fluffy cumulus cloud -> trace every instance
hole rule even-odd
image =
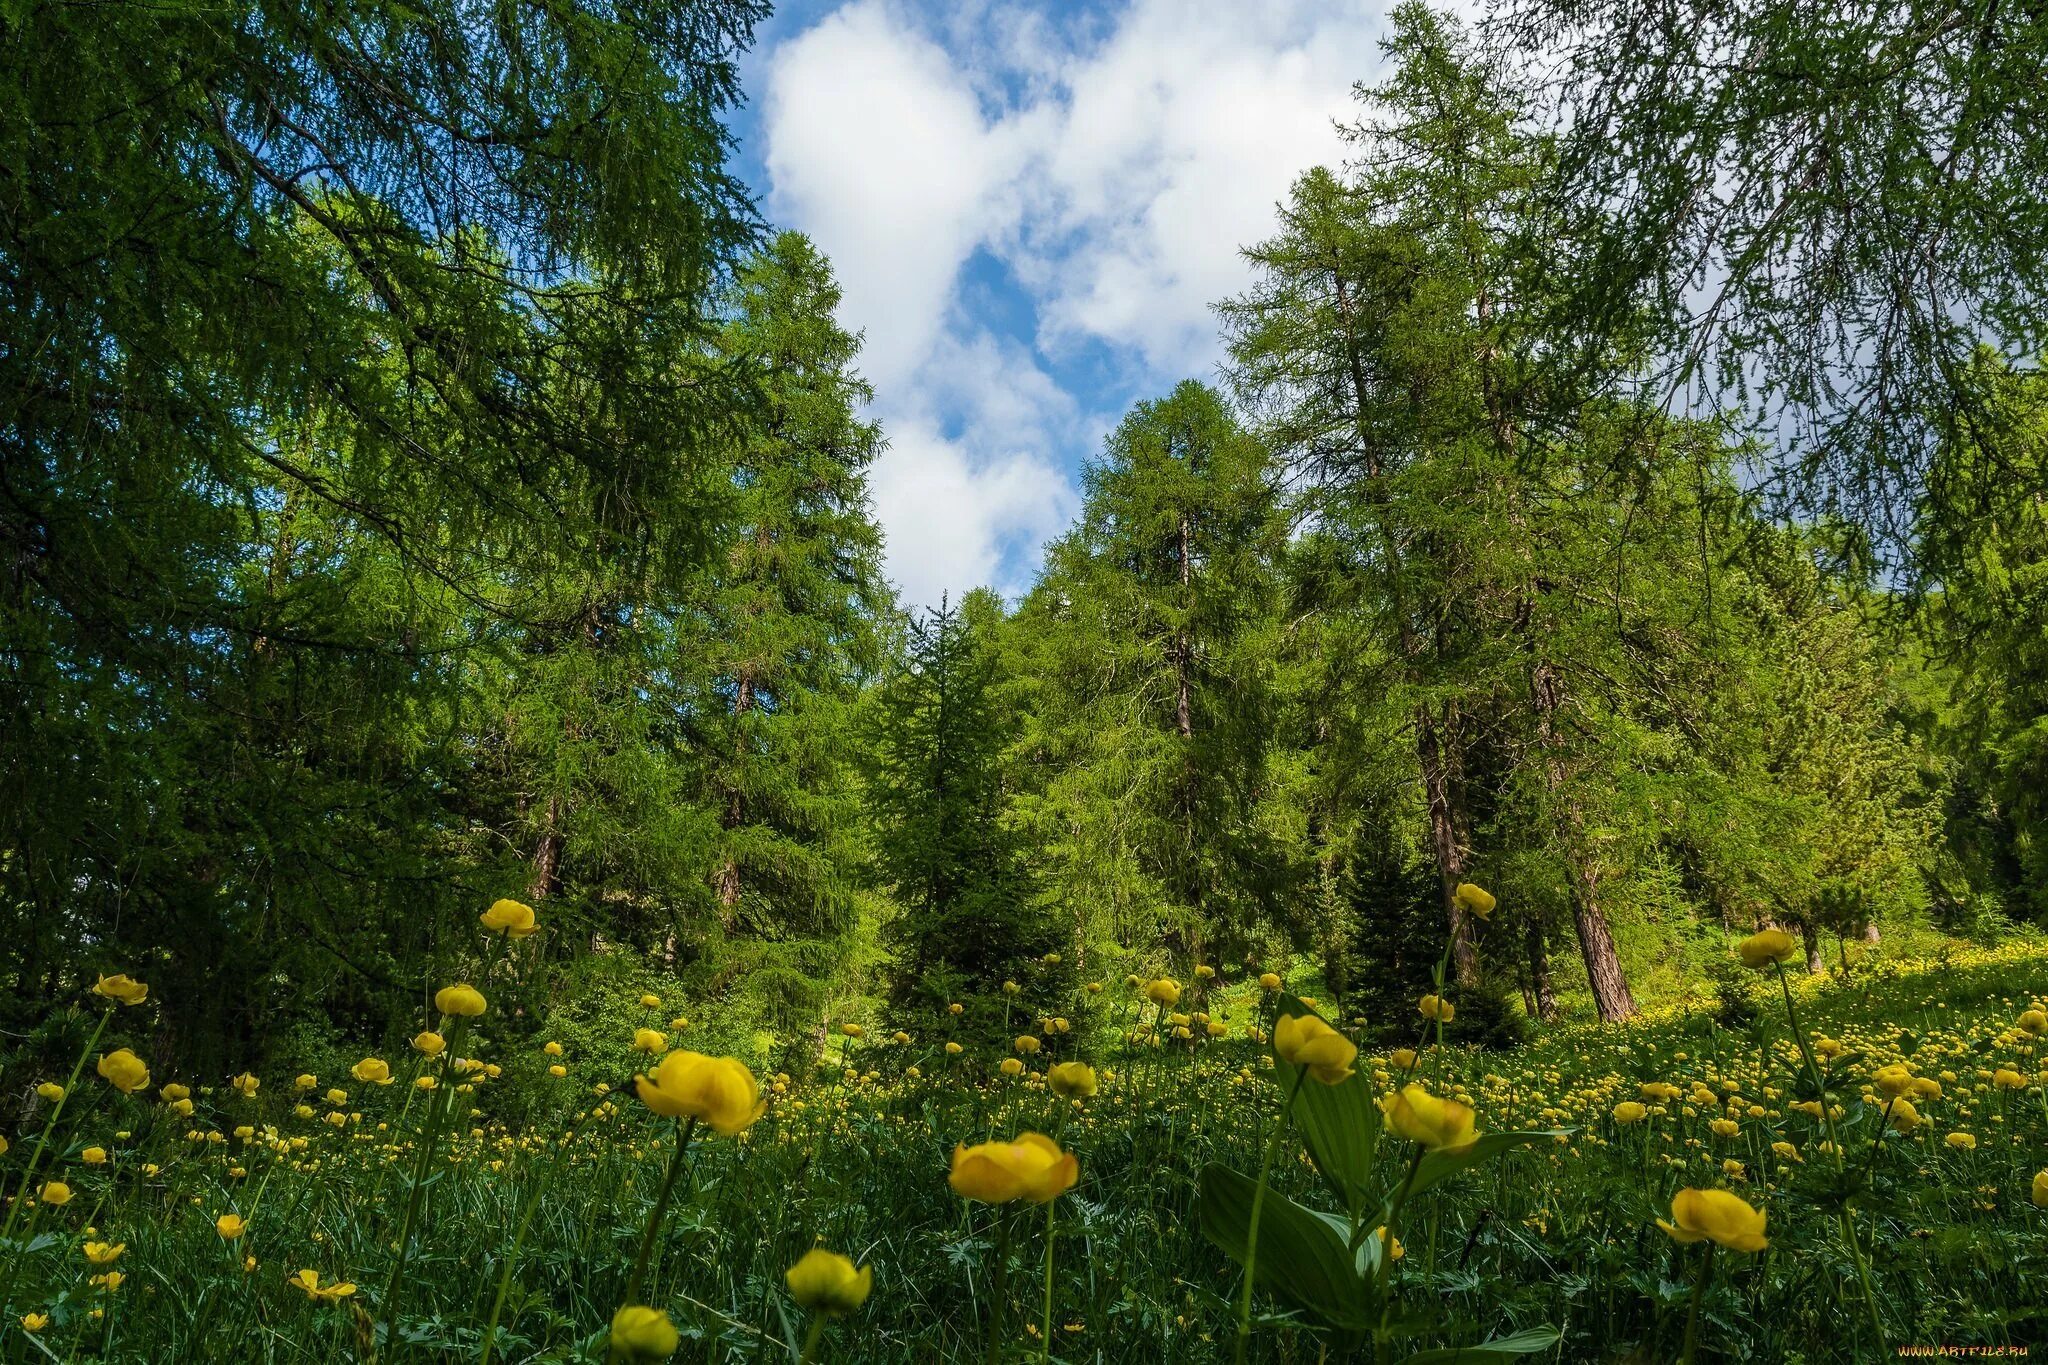
[[[1012,593],[1027,585],[1041,545],[1074,515],[1076,468],[1124,406],[1190,374],[1206,374],[1220,356],[1210,304],[1245,285],[1240,248],[1270,233],[1274,206],[1301,169],[1342,156],[1333,121],[1350,116],[1349,87],[1377,70],[1380,5],[1142,0],[1104,12],[998,4],[919,8],[901,0],[851,0],[780,36],[766,53],[760,133],[771,219],[809,232],[832,257],[846,291],[841,320],[865,335],[864,361],[891,444],[875,471],[876,506],[889,537],[889,572],[913,604],[987,582]]]

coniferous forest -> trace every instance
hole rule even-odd
[[[1212,314],[1223,363],[1135,403],[1081,469],[1079,509],[1020,594],[971,583],[924,603],[892,586],[870,480],[891,446],[832,261],[765,213],[733,130],[763,3],[61,5],[0,5],[0,1361],[301,1360],[1827,1361],[2048,1343],[2048,613],[2048,17],[2025,5],[1502,1],[1461,17],[1403,0],[1338,124],[1344,155],[1297,177]]]

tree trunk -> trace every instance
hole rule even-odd
[[[552,795],[547,800],[541,832],[532,860],[532,871],[527,892],[530,903],[538,904],[548,898],[557,887],[562,840],[560,829],[562,811],[560,797]]]
[[[1860,940],[1866,945],[1875,946],[1880,943],[1880,933],[1879,928],[1874,921],[1867,921],[1863,928]]]
[[[1810,921],[1802,920],[1799,925],[1800,933],[1804,949],[1807,969],[1810,975],[1820,975],[1824,973],[1825,966],[1816,930]]]
[[[1435,716],[1425,707],[1416,714],[1417,746],[1433,849],[1439,873],[1440,891],[1451,939],[1456,983],[1463,988],[1478,984],[1479,970],[1476,936],[1471,916],[1454,894],[1466,871],[1456,815],[1456,795],[1447,743]]]
[[[1565,770],[1556,731],[1556,715],[1561,699],[1561,685],[1555,670],[1547,661],[1538,660],[1531,672],[1532,695],[1536,708],[1538,741],[1543,753],[1545,787],[1550,796],[1558,846],[1565,860],[1574,924],[1599,1018],[1608,1023],[1632,1017],[1638,1011],[1617,956],[1606,917],[1599,907],[1596,894],[1598,873],[1584,845],[1583,813],[1565,790]]]
[[[1532,1016],[1545,1023],[1553,1022],[1558,1018],[1559,1008],[1551,973],[1545,930],[1541,920],[1536,914],[1529,914],[1527,925],[1527,954],[1529,971],[1534,989],[1534,1007],[1531,1011]]]

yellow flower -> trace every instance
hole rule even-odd
[[[301,1269],[287,1281],[306,1293],[309,1298],[318,1301],[333,1302],[356,1293],[356,1286],[352,1283],[339,1281],[324,1285],[320,1283],[318,1274],[312,1269]]]
[[[428,1030],[415,1035],[411,1042],[415,1050],[429,1057],[439,1056],[444,1050],[446,1045],[445,1039],[440,1033]]]
[[[239,1239],[247,1229],[246,1221],[239,1215],[232,1213],[225,1213],[216,1219],[215,1226],[220,1237],[229,1241]]]
[[[1672,1201],[1672,1221],[1657,1220],[1658,1226],[1678,1242],[1687,1243],[1710,1240],[1723,1247],[1744,1252],[1762,1251],[1768,1244],[1764,1235],[1766,1216],[1763,1211],[1752,1207],[1736,1195],[1722,1190],[1688,1189],[1679,1190]]]
[[[253,1099],[260,1087],[260,1079],[251,1073],[245,1072],[232,1079],[230,1085],[246,1098]]]
[[[1273,1039],[1274,1051],[1293,1066],[1305,1070],[1317,1081],[1326,1085],[1336,1085],[1354,1074],[1353,1066],[1357,1053],[1356,1045],[1315,1015],[1283,1015],[1276,1022]]]
[[[666,1036],[655,1030],[647,1028],[639,1028],[635,1030],[632,1046],[634,1051],[649,1055],[657,1054],[666,1047]]]
[[[1374,1236],[1379,1238],[1390,1260],[1397,1261],[1405,1257],[1405,1249],[1399,1239],[1393,1236],[1384,1224],[1375,1230]]]
[[[669,1117],[691,1117],[705,1123],[722,1135],[733,1136],[753,1124],[765,1109],[755,1077],[745,1065],[733,1057],[712,1057],[683,1049],[666,1055],[651,1075],[634,1078],[639,1099],[651,1110]]]
[[[1259,984],[1264,991],[1271,993],[1279,991],[1283,983],[1281,978],[1278,974],[1271,972],[1265,972],[1259,978]]]
[[[189,1098],[181,1098],[170,1102],[169,1107],[172,1111],[182,1117],[189,1117],[194,1111],[194,1102]]]
[[[1795,1145],[1786,1141],[1773,1141],[1772,1146],[1773,1152],[1784,1160],[1799,1160],[1798,1150]]]
[[[125,1251],[125,1243],[110,1244],[103,1241],[87,1241],[82,1248],[83,1255],[88,1262],[94,1265],[103,1266],[112,1264],[120,1258]]]
[[[2030,1035],[2038,1037],[2048,1032],[2048,1013],[2040,1009],[2028,1009],[2019,1016],[2018,1027]]]
[[[564,1050],[561,1044],[555,1041],[549,1041],[543,1045],[543,1051],[547,1056],[558,1057],[562,1055]]]
[[[1473,1146],[1480,1136],[1474,1125],[1474,1111],[1464,1104],[1434,1096],[1421,1085],[1409,1084],[1396,1094],[1383,1097],[1380,1103],[1388,1125],[1398,1136],[1418,1143],[1432,1151],[1462,1152]]]
[[[1006,1057],[999,1062],[998,1069],[1003,1076],[1014,1077],[1023,1073],[1024,1069],[1024,1063],[1016,1057]]]
[[[108,1271],[90,1277],[90,1282],[105,1292],[111,1293],[117,1291],[125,1280],[125,1273],[118,1271]]]
[[[949,1177],[950,1187],[964,1198],[986,1203],[1006,1203],[1021,1199],[1044,1204],[1073,1186],[1078,1178],[1078,1161],[1074,1154],[1063,1152],[1053,1140],[1037,1132],[1024,1132],[1011,1142],[988,1142],[969,1147],[956,1145]]]
[[[1742,940],[1737,949],[1742,961],[1752,969],[1763,969],[1775,962],[1780,963],[1791,960],[1798,951],[1797,941],[1788,933],[1781,929],[1767,928]]]
[[[98,1074],[123,1093],[132,1094],[148,1086],[150,1077],[147,1065],[130,1050],[123,1048],[100,1057],[97,1063]]]
[[[857,1040],[863,1037],[864,1029],[862,1025],[852,1022],[845,1022],[840,1027],[840,1032],[846,1037]]]
[[[1098,1080],[1094,1069],[1083,1061],[1067,1061],[1052,1066],[1047,1073],[1048,1082],[1055,1093],[1065,1098],[1087,1098],[1097,1094]]]
[[[389,1065],[381,1059],[373,1057],[366,1057],[351,1067],[351,1075],[360,1082],[387,1085],[392,1084],[392,1075]],[[330,1091],[328,1097],[331,1102],[338,1103],[343,1102],[334,1098],[336,1091]]]
[[[1941,1083],[1937,1079],[1924,1077],[1914,1079],[1912,1089],[1913,1093],[1920,1098],[1938,1100],[1943,1097],[1943,1091]]]
[[[159,1093],[164,1102],[171,1103],[189,1099],[191,1093],[188,1087],[177,1083],[170,1083],[162,1087]]]
[[[72,1191],[68,1185],[58,1180],[50,1180],[42,1186],[39,1196],[40,1202],[52,1206],[61,1206],[69,1202],[72,1197]]]
[[[104,1148],[97,1146],[87,1146],[80,1154],[81,1160],[87,1165],[95,1166],[105,1164],[108,1159],[108,1155]]]
[[[633,1362],[653,1362],[667,1359],[679,1346],[679,1335],[665,1311],[643,1306],[625,1306],[616,1311],[611,1324],[609,1342],[614,1355]]]
[[[1648,1111],[1645,1105],[1637,1101],[1624,1101],[1614,1106],[1611,1113],[1616,1122],[1625,1125],[1641,1122],[1647,1117]]]
[[[1877,1088],[1888,1097],[1893,1098],[1909,1093],[1914,1089],[1914,1078],[1904,1064],[1892,1064],[1880,1068],[1873,1074],[1872,1079]]]
[[[872,1289],[872,1267],[856,1267],[849,1258],[817,1247],[808,1252],[786,1272],[785,1278],[792,1298],[801,1308],[828,1316],[840,1316],[858,1310]]]
[[[1152,1002],[1169,1008],[1178,1003],[1181,993],[1180,984],[1172,979],[1162,977],[1153,980],[1145,986],[1145,997]]]
[[[1461,905],[1483,920],[1488,919],[1496,906],[1496,897],[1473,883],[1462,883],[1455,888],[1454,899]]]
[[[1417,1065],[1418,1057],[1414,1049],[1400,1048],[1391,1053],[1389,1059],[1391,1064],[1398,1070],[1404,1072],[1412,1072]]]
[[[413,1083],[418,1090],[425,1091],[432,1091],[438,1087],[438,1080],[433,1074],[423,1074],[416,1077]]]
[[[568,1073],[567,1068],[563,1065],[558,1063],[548,1066],[548,1074],[557,1079],[566,1077]]]
[[[1740,1130],[1739,1124],[1732,1120],[1720,1118],[1710,1121],[1710,1129],[1716,1136],[1724,1138],[1732,1138],[1738,1135]]]
[[[953,1002],[948,1004],[948,1012],[952,1015],[957,1016],[963,1013],[964,1009],[964,1005],[959,1002]]]
[[[1639,1086],[1639,1096],[1646,1101],[1667,1102],[1674,1100],[1682,1093],[1679,1088],[1667,1082],[1656,1081],[1644,1083]]]
[[[1422,996],[1418,1004],[1418,1011],[1426,1018],[1443,1023],[1451,1022],[1455,1016],[1455,1008],[1451,1001],[1444,1000],[1434,993]]]
[[[112,976],[100,976],[93,988],[94,993],[117,1002],[125,1006],[134,1006],[144,1002],[149,989],[145,984],[134,980],[123,974],[117,974]]]
[[[1977,1141],[1973,1134],[1962,1131],[1954,1131],[1946,1135],[1945,1140],[1946,1144],[1952,1148],[1960,1150],[1974,1150],[1977,1145]]]
[[[1215,973],[1213,968],[1205,964],[1197,964],[1194,969],[1194,975],[1199,980],[1209,980],[1214,978]]]
[[[1021,1054],[1034,1054],[1040,1050],[1041,1044],[1037,1037],[1030,1035],[1020,1035],[1014,1039],[1014,1049]]]
[[[1916,1108],[1909,1100],[1899,1098],[1890,1102],[1887,1121],[1890,1126],[1901,1133],[1911,1133],[1919,1124],[1921,1120]]]
[[[24,1330],[32,1334],[41,1332],[48,1326],[51,1320],[48,1315],[34,1312],[30,1312],[22,1316],[20,1320]]]
[[[515,900],[499,898],[480,917],[480,921],[488,930],[506,934],[512,938],[523,938],[532,934],[537,930],[536,916],[532,907]]]
[[[2038,1207],[2048,1208],[2048,1169],[2043,1169],[2034,1175],[2031,1186],[2031,1202]]]
[[[1005,980],[1002,984],[1001,990],[1005,995],[1012,996],[1016,996],[1020,994],[1020,987],[1018,983],[1013,980]]]
[[[54,1082],[46,1081],[39,1084],[36,1088],[36,1094],[47,1103],[55,1105],[64,1099],[66,1092],[63,1086]]]
[[[953,1041],[948,1041],[944,1046],[944,1050],[947,1055],[957,1056],[961,1054],[964,1050],[960,1043]]]
[[[456,984],[441,988],[434,996],[434,1003],[437,1010],[444,1015],[473,1017],[482,1015],[486,1008],[485,998],[476,989],[466,984]]]
[[[2027,1083],[2026,1078],[2018,1072],[2008,1068],[1999,1068],[1994,1072],[1993,1083],[1997,1088],[2017,1090],[2026,1088]]]

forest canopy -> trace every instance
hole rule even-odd
[[[1819,974],[1892,939],[2048,925],[2048,388],[2042,387],[2046,20],[2022,6],[1852,6],[1821,27],[1795,4],[1518,5],[1471,27],[1411,2],[1389,17],[1385,73],[1340,110],[1346,156],[1299,177],[1215,317],[1227,360],[1134,406],[1084,470],[1082,509],[1020,598],[978,588],[934,605],[895,599],[867,481],[886,444],[832,266],[809,239],[765,222],[733,166],[737,65],[766,9],[749,3],[321,6],[278,2],[236,8],[9,6],[0,25],[0,779],[0,1028],[25,1038],[67,983],[145,963],[161,1005],[157,1053],[200,1069],[408,1031],[478,905],[509,897],[542,910],[555,1018],[586,1017],[592,983],[671,979],[733,1047],[767,1059],[814,1058],[830,1020],[1049,1011],[1086,977],[1305,961],[1348,1016],[1385,1017],[1428,985],[1446,931],[1469,1012],[1499,1042],[1575,1012],[1613,1021],[1694,990],[1733,933],[1783,926]],[[1499,913],[1475,916],[1463,884],[1498,890]]]

